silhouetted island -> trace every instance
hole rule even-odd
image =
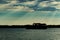
[[[53,28],[60,28],[60,25],[47,25],[43,23],[44,24],[40,23],[34,23],[31,25],[0,25],[0,28],[21,28],[32,29],[42,29]]]

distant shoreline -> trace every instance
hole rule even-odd
[[[21,28],[32,29],[42,29],[53,28],[60,28],[60,25],[49,25],[38,23],[34,23],[31,25],[0,25],[0,28]]]

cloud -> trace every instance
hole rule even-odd
[[[9,9],[7,10],[11,10],[16,12],[21,11],[31,12],[35,10],[33,10],[27,7],[21,6],[17,6],[13,8],[12,7]]]
[[[33,10],[38,11],[53,11],[57,9],[60,9],[60,2],[58,2],[55,0],[26,0],[28,1],[24,0],[24,2],[20,2],[22,3],[18,2],[23,0],[13,0],[11,1],[5,1],[10,3],[5,4],[1,5],[3,4],[0,4],[0,10],[4,10],[4,9],[8,10],[21,11],[26,11],[26,10],[29,11],[27,10],[31,11],[35,11]],[[26,1],[26,2],[25,3],[25,1]],[[24,10],[23,10],[23,9],[24,9]]]
[[[54,1],[52,2],[46,1],[42,2],[41,1],[39,5],[41,8],[46,7],[53,7],[57,9],[60,9],[60,2]]]
[[[60,5],[58,5],[53,7],[57,8],[55,9],[60,9]]]
[[[60,0],[54,0],[56,1],[60,1]]]
[[[43,1],[45,2],[40,2],[39,5],[41,7],[45,7],[49,6],[48,3],[48,1]]]
[[[38,8],[32,10],[39,11],[55,11],[57,9],[54,7],[41,7],[43,8]]]
[[[36,2],[34,1],[29,2],[31,1],[27,2],[22,3],[27,5],[30,4],[34,4]]]
[[[57,8],[55,9],[60,9],[60,2],[54,1],[55,2],[51,2],[50,5],[52,7]]]
[[[0,4],[5,4],[9,3],[9,2],[2,0],[0,0]]]
[[[34,1],[35,0],[17,0],[21,3],[22,2]]]
[[[35,11],[30,8],[26,6],[20,6],[19,7],[20,3],[17,2],[19,1],[10,1],[10,3],[1,5],[0,8],[3,9],[15,11],[25,11],[30,12]],[[31,2],[27,2],[21,3],[21,5],[26,5],[31,3],[32,4],[35,2],[33,1]],[[18,6],[12,6],[15,4],[18,4]]]
[[[45,7],[39,10],[44,11],[55,11],[57,9],[53,7]]]
[[[17,4],[17,1],[11,1],[10,3],[6,4],[0,4],[0,11],[5,11],[3,10],[7,11],[6,10],[15,12],[22,11],[30,12],[35,11],[29,8],[30,7],[20,6],[13,6],[13,4]]]

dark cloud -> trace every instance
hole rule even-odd
[[[0,4],[5,4],[9,2],[2,0],[0,0]]]
[[[19,0],[18,1],[23,2],[32,1],[36,1],[34,0]],[[47,1],[53,1],[51,0],[37,0],[38,2]]]
[[[33,0],[17,0],[20,2],[24,2],[31,1],[35,1]]]
[[[20,2],[26,2],[26,0],[17,0]]]
[[[56,1],[60,1],[60,0],[54,0]]]
[[[43,7],[45,8],[41,8],[33,9],[36,11],[55,11],[57,9],[53,7]]]
[[[39,2],[46,1],[48,0],[37,0]]]
[[[37,0],[38,2],[49,1],[54,1],[52,0]]]

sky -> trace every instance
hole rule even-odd
[[[60,25],[60,20],[59,22],[60,18],[60,0],[0,0],[0,25],[23,25],[27,24],[40,23],[46,23],[48,25]]]

